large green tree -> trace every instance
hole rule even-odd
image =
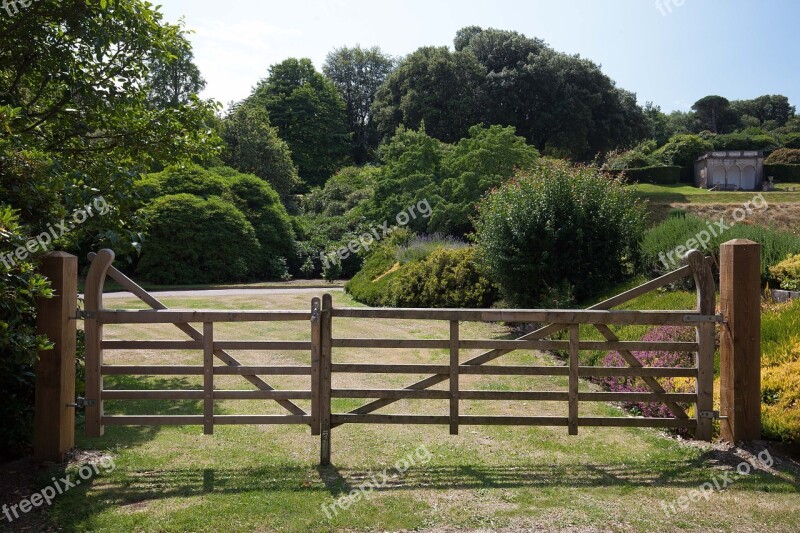
[[[692,107],[696,114],[696,119],[700,128],[704,130],[708,130],[714,133],[729,133],[736,130],[739,125],[738,118],[731,108],[730,101],[722,96],[714,95],[709,95],[695,102]]]
[[[242,105],[235,108],[223,122],[222,129],[222,138],[226,142],[222,157],[226,164],[244,173],[251,173],[268,182],[279,194],[285,202],[291,193],[301,184],[287,144],[279,136],[277,129],[270,124],[269,115],[264,108],[253,105]]]
[[[345,102],[349,130],[352,135],[352,159],[357,164],[362,164],[372,160],[380,139],[371,111],[375,94],[394,67],[394,60],[376,47],[365,49],[358,46],[351,48],[346,47],[338,48],[328,54],[323,69],[324,74],[332,81],[339,91]]]
[[[345,103],[334,84],[317,71],[309,59],[290,58],[270,68],[268,77],[262,80],[245,103],[261,106],[267,110],[272,125],[278,128],[281,138],[287,142],[300,176],[309,186],[322,185],[335,171],[346,163],[349,153],[350,137],[348,133]]]
[[[149,99],[156,106],[163,109],[168,108],[176,108],[189,102],[192,96],[195,96],[205,88],[206,83],[194,61],[194,55],[190,44],[186,38],[185,33],[181,33],[170,47],[167,55],[154,57],[150,65],[150,73],[148,83]]]

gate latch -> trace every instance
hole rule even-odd
[[[76,403],[70,403],[66,404],[68,407],[83,408],[96,405],[96,400],[83,398],[84,397],[79,397],[76,399]]]
[[[699,417],[701,418],[714,419],[719,419],[720,417],[720,412],[718,411],[700,411],[699,413]]]

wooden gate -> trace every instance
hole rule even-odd
[[[715,325],[723,319],[716,312],[716,291],[711,269],[701,252],[689,252],[686,266],[583,310],[515,310],[334,308],[330,295],[313,299],[309,311],[231,311],[171,310],[112,266],[114,253],[106,249],[94,256],[87,282],[85,306],[87,397],[86,429],[89,436],[101,435],[105,425],[200,424],[208,434],[218,424],[306,424],[321,437],[321,464],[330,463],[332,429],[343,424],[446,424],[455,435],[462,425],[495,425],[564,426],[572,436],[583,426],[690,428],[698,440],[712,439],[714,363]],[[338,338],[333,335],[334,319],[442,320],[450,325],[448,339]],[[309,323],[309,341],[217,341],[213,335],[216,322],[305,321]],[[449,351],[449,365],[336,363],[333,350],[350,348],[415,349],[443,349]],[[647,293],[692,276],[697,288],[697,308],[678,311],[627,311],[613,308]],[[108,416],[103,413],[103,401],[149,399],[202,399],[204,414],[183,416]],[[114,349],[158,350],[203,349],[203,366],[123,366],[103,364],[103,351]],[[566,402],[568,416],[473,416],[460,414],[460,402],[465,400],[548,401]],[[463,390],[459,378],[466,375],[503,376],[567,376],[569,385],[565,391],[503,391]],[[103,389],[104,375],[203,375],[203,390],[128,391]],[[649,402],[666,404],[673,417],[580,417],[580,402]],[[180,341],[124,341],[103,339],[104,324],[173,324],[190,339]],[[619,340],[609,325],[690,326],[697,330],[694,342],[648,342]],[[402,389],[347,389],[331,387],[334,375],[347,373],[368,374],[430,374]],[[502,322],[547,324],[514,340],[464,339],[461,322]],[[309,366],[243,366],[230,352],[238,350],[296,350],[308,353]],[[561,350],[569,354],[567,366],[502,366],[485,364],[517,350]],[[285,415],[216,415],[213,401],[225,399],[260,399],[276,401],[289,412]],[[609,376],[640,377],[651,392],[579,392],[580,378]],[[151,307],[152,311],[105,309],[102,304],[103,283],[108,275]],[[643,350],[692,352],[696,355],[694,368],[644,367],[634,352]],[[382,409],[404,398],[447,401],[449,415],[416,415],[386,412]],[[579,355],[582,350],[614,351],[620,354],[629,367],[581,367]],[[260,376],[309,375],[308,390],[277,390]],[[259,390],[217,390],[213,378],[222,375],[239,375]],[[657,379],[668,377],[692,378],[696,385],[693,393],[666,392]],[[372,400],[349,412],[333,412],[333,398]],[[581,340],[580,325],[588,324],[599,332],[605,341]],[[480,355],[462,361],[461,350],[487,350]],[[291,400],[311,400],[310,414]],[[695,404],[695,416],[691,418],[679,403]],[[549,338],[566,330],[569,339],[563,340]],[[431,389],[442,382],[450,382],[447,389]],[[202,331],[190,326],[202,322]]]

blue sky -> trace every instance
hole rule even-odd
[[[784,94],[800,107],[800,2],[793,0],[564,0],[484,1],[409,0],[390,2],[355,0],[293,0],[280,2],[249,0],[162,0],[162,11],[171,23],[183,17],[192,34],[197,63],[209,85],[203,95],[226,103],[246,97],[255,83],[266,75],[269,66],[288,57],[310,57],[319,69],[331,49],[346,45],[379,46],[390,55],[403,56],[424,45],[450,45],[458,28],[471,25],[512,30],[543,39],[555,49],[592,59],[621,87],[637,93],[640,104],[652,100],[666,111],[688,109],[694,101],[708,94],[719,94],[731,99],[750,98],[763,94]]]

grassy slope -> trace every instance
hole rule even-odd
[[[742,458],[707,447],[684,444],[647,429],[582,429],[578,437],[569,437],[563,428],[463,427],[460,436],[450,436],[444,427],[350,425],[333,430],[333,467],[316,468],[319,441],[304,428],[291,426],[218,427],[213,436],[203,436],[197,427],[133,428],[108,427],[103,438],[87,439],[78,431],[80,447],[112,453],[118,468],[62,495],[46,517],[67,531],[274,531],[387,530],[435,528],[524,528],[633,531],[706,530],[731,531],[797,531],[800,525],[800,473],[785,466],[739,478],[725,490],[691,504],[677,517],[667,517],[661,505],[671,503],[738,464]],[[424,444],[433,456],[429,464],[413,466],[406,474],[329,521],[321,507]],[[445,338],[447,325],[416,321],[392,322],[373,320],[367,329],[362,322],[343,319],[334,323],[336,337]],[[168,305],[186,308],[308,308],[309,296],[279,296],[217,300],[170,299]],[[444,351],[335,350],[336,361],[443,362],[447,357]],[[306,339],[306,325],[259,324],[219,327],[222,338]],[[468,386],[473,389],[564,390],[567,381],[553,378],[475,378]],[[199,402],[107,402],[109,413],[200,413]],[[108,363],[198,364],[202,356],[195,352],[170,352],[170,356],[137,352],[108,352]],[[136,326],[108,326],[108,338],[180,338],[169,326],[143,330]],[[273,402],[218,402],[218,413],[279,413]],[[198,387],[198,379],[134,382],[108,379],[112,387]],[[416,401],[390,407],[386,412],[446,413],[445,402]],[[300,354],[239,354],[246,363],[306,363]],[[464,338],[506,338],[509,333],[499,326],[465,324]],[[509,404],[465,402],[464,413],[510,414]],[[501,360],[503,364],[562,364],[548,357],[515,352]],[[529,401],[519,406],[527,414],[563,414],[566,405]],[[371,387],[399,387],[416,379],[408,375],[370,380]],[[602,404],[581,404],[581,414],[621,415],[618,410]],[[356,375],[337,376],[336,387],[366,386]],[[274,381],[279,388],[305,388],[307,383],[291,378]],[[248,388],[232,376],[217,385],[226,388]],[[354,305],[346,295],[335,294],[335,305]],[[335,409],[354,408],[355,402],[336,402]],[[54,472],[43,472],[40,486],[45,486]],[[113,304],[128,307],[130,303],[115,299]],[[659,302],[673,299],[667,294]]]

